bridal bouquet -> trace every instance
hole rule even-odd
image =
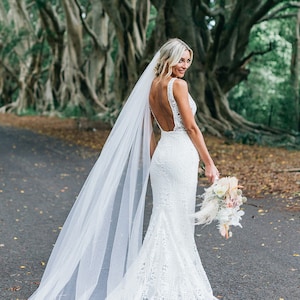
[[[210,188],[205,189],[205,193],[201,196],[203,199],[200,210],[194,214],[196,221],[196,225],[201,224],[208,224],[215,220],[218,222],[218,228],[220,233],[223,237],[228,238],[232,236],[232,232],[230,230],[230,226],[238,226],[242,227],[240,223],[241,218],[245,212],[240,210],[240,206],[247,201],[247,198],[242,195],[242,191],[240,186],[236,177],[224,177],[219,179],[209,187]]]

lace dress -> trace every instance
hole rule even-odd
[[[201,262],[194,239],[194,228],[193,221],[190,216],[195,211],[195,200],[197,184],[197,177],[199,157],[197,151],[184,128],[173,93],[173,85],[175,77],[168,83],[168,98],[173,114],[175,127],[173,131],[166,132],[161,129],[161,138],[156,148],[151,162],[150,175],[153,197],[153,209],[148,229],[138,256],[128,270],[121,282],[113,292],[108,295],[107,300],[209,300],[218,299],[213,296],[211,287]],[[196,110],[196,105],[190,96],[190,105],[194,114]]]

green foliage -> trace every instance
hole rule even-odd
[[[74,117],[76,118],[85,117],[89,119],[93,119],[94,115],[95,117],[95,112],[93,108],[88,101],[83,105],[85,106],[80,105],[76,105],[69,103],[67,105],[62,111],[62,116],[67,118]]]
[[[3,5],[5,8],[7,12],[9,9],[9,5],[8,0],[2,0]]]
[[[28,109],[24,110],[17,115],[21,116],[34,116],[38,115],[38,113],[35,108],[26,108]]]
[[[291,115],[293,112],[293,97],[292,88],[290,80],[290,67],[293,33],[294,21],[291,19],[277,20],[269,22],[264,22],[253,28],[249,45],[249,51],[261,51],[268,48],[268,44],[272,43],[273,50],[263,55],[254,56],[249,65],[251,71],[247,81],[243,82],[232,90],[229,95],[229,101],[231,108],[236,111],[247,119],[256,123],[264,124],[268,126],[291,130],[293,125]]]
[[[17,35],[12,24],[7,25],[2,23],[0,23],[0,32],[1,46],[0,50],[1,60],[5,58],[11,58],[12,56],[12,63],[16,58],[17,60],[16,52],[14,51],[16,46],[21,42],[23,37],[26,36],[27,32],[26,31],[22,31]]]
[[[24,44],[29,45],[28,40],[28,36],[34,34],[25,29],[21,29],[17,33],[13,23],[5,24],[0,22],[0,61],[4,67],[6,65],[6,80],[4,90],[0,98],[0,105],[8,104],[8,101],[12,102],[16,100],[18,96],[18,79],[20,72],[20,64],[26,65],[26,61],[29,57],[34,56],[42,52],[44,53],[43,58],[41,61],[42,67],[47,68],[51,60],[50,49],[44,38],[42,37],[41,32],[38,32],[39,36],[33,36],[38,40],[32,47],[25,51]],[[41,73],[41,80],[46,79],[46,73]],[[28,112],[24,113],[28,115]]]
[[[151,4],[150,13],[149,22],[146,34],[146,39],[148,40],[150,37],[152,33],[152,32],[155,28],[156,24],[155,19],[156,21],[157,12],[156,8],[152,5]]]
[[[79,106],[74,106],[68,105],[65,109],[62,114],[63,116],[68,118],[71,117],[81,117],[82,115],[82,114],[81,110]]]

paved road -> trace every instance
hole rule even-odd
[[[27,299],[36,288],[42,274],[53,244],[62,225],[90,169],[97,158],[97,154],[81,147],[73,146],[53,138],[35,134],[29,131],[0,126],[0,272],[0,299],[6,300]],[[300,300],[300,213],[289,212],[281,208],[279,200],[270,199],[268,200],[249,200],[245,208],[246,214],[243,218],[243,229],[233,228],[233,238],[225,240],[220,236],[214,224],[196,229],[196,239],[201,257],[216,296],[223,300]],[[149,201],[145,210],[148,216],[152,208]]]

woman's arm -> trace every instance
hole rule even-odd
[[[210,182],[214,182],[219,176],[219,172],[214,163],[209,153],[202,134],[196,122],[190,106],[189,100],[188,89],[187,83],[183,79],[178,79],[174,81],[173,90],[174,97],[177,103],[179,111],[181,115],[183,123],[188,134],[196,148],[199,154],[201,159],[205,165],[205,174]]]

